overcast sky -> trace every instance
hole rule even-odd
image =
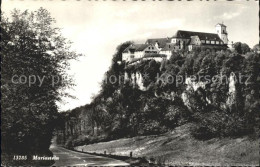
[[[63,35],[73,42],[72,48],[77,52],[85,55],[85,57],[81,57],[79,61],[75,61],[71,62],[71,71],[68,72],[74,74],[75,84],[74,90],[67,90],[78,99],[64,99],[65,104],[60,105],[61,110],[71,109],[91,102],[91,96],[98,93],[101,80],[110,65],[112,56],[115,51],[117,45],[125,41],[132,40],[141,42],[149,38],[173,36],[176,30],[185,30],[215,33],[215,24],[223,22],[227,27],[229,40],[234,42],[239,41],[247,43],[251,47],[259,42],[258,17],[258,2],[254,1],[215,1],[205,2],[197,1],[193,2],[179,1],[170,2],[166,1],[155,2],[151,1],[120,1],[88,1],[84,0],[78,1],[74,0],[58,1],[29,1],[31,0],[21,1],[17,0],[11,1],[3,0],[2,5],[2,11],[8,14],[14,8],[23,10],[27,9],[31,10],[35,10],[41,7],[46,8],[57,21],[57,26],[61,28]]]

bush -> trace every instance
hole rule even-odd
[[[137,132],[141,135],[148,135],[159,134],[167,131],[166,127],[161,125],[159,121],[157,120],[148,120],[145,122],[140,124],[139,131]]]
[[[200,139],[210,139],[216,137],[237,137],[249,134],[253,132],[253,127],[249,126],[247,126],[246,122],[246,118],[243,116],[241,116],[236,113],[227,113],[223,111],[212,111],[214,112],[204,113],[196,113],[195,115],[196,121],[194,125],[191,130],[191,133],[195,138]]]
[[[166,126],[170,128],[174,128],[178,126],[182,125],[187,122],[188,118],[189,118],[189,114],[188,110],[182,107],[175,105],[170,105],[167,109],[167,111],[164,117],[164,122]]]
[[[73,147],[73,143],[72,142],[73,140],[71,136],[66,140],[65,145],[65,147],[69,149],[72,149]]]

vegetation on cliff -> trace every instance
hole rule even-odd
[[[59,131],[59,141],[69,147],[86,144],[133,136],[158,134],[169,131],[181,125],[192,122],[194,125],[190,132],[196,138],[205,140],[216,137],[232,137],[256,134],[258,133],[260,100],[259,99],[260,75],[260,58],[256,51],[247,48],[245,44],[235,44],[235,50],[215,51],[197,49],[192,52],[182,51],[173,53],[170,59],[157,62],[154,60],[145,60],[128,65],[121,61],[121,56],[122,52],[131,42],[126,42],[118,47],[110,68],[107,72],[101,86],[102,88],[98,95],[94,97],[92,103],[62,114],[66,119]],[[117,80],[113,77],[116,76]]]

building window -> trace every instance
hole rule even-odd
[[[151,48],[154,49],[154,47]]]
[[[205,41],[207,42],[205,43],[210,44],[210,41],[208,40]]]
[[[219,45],[219,41],[215,41],[217,42],[215,43]]]
[[[134,55],[130,55],[130,58],[134,58]]]
[[[205,40],[201,40],[202,43],[205,43]]]
[[[211,41],[211,44],[215,44],[215,41]]]

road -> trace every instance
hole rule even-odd
[[[125,162],[118,160],[117,160],[110,158],[99,156],[92,155],[84,153],[77,152],[69,150],[57,145],[55,141],[55,139],[53,139],[52,144],[49,149],[53,152],[54,156],[59,157],[59,160],[55,161],[55,165],[54,163],[53,166],[129,166],[129,164]]]

